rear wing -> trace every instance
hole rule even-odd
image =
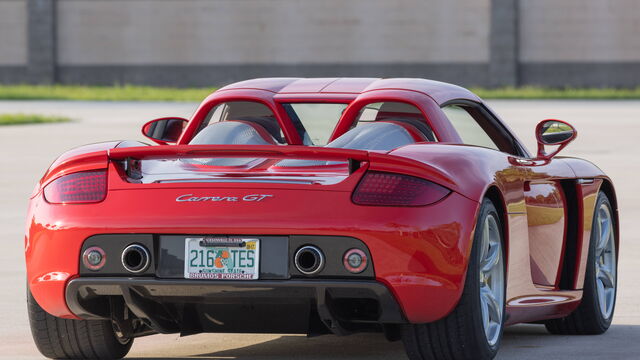
[[[132,159],[139,160],[162,159],[197,158],[238,157],[254,157],[276,159],[296,159],[337,161],[352,160],[349,162],[369,162],[369,152],[360,150],[303,146],[295,145],[178,145],[162,145],[154,146],[119,148],[110,149],[107,156],[112,160],[125,160]]]
[[[125,161],[129,164],[142,160],[165,159],[235,157],[243,158],[252,157],[258,158],[345,161],[349,162],[349,170],[351,174],[360,168],[363,163],[367,163],[370,170],[402,173],[431,180],[453,190],[457,190],[456,183],[443,171],[418,161],[404,157],[377,152],[350,149],[319,147],[295,145],[161,145],[157,146],[151,146],[116,148],[108,150],[108,159],[116,161]]]

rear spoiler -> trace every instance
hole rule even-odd
[[[350,159],[367,162],[369,151],[358,150],[292,145],[160,145],[158,146],[150,146],[119,148],[113,148],[109,150],[108,157],[113,160],[124,160],[128,158],[134,158],[140,160],[159,159],[234,157],[261,157],[277,159],[298,159],[321,160],[341,160]]]
[[[196,158],[239,157],[261,157],[273,159],[298,159],[313,160],[348,161],[350,174],[357,170],[362,162],[369,161],[368,151],[345,149],[288,145],[284,146],[272,145],[167,145],[163,146],[118,148],[109,149],[108,156],[110,160],[140,160],[163,159]]]
[[[133,161],[159,159],[238,157],[244,158],[251,157],[277,159],[300,159],[309,160],[348,161],[350,174],[359,169],[362,163],[369,163],[370,169],[378,171],[398,172],[429,179],[453,190],[457,187],[454,181],[444,172],[426,164],[405,157],[361,150],[293,145],[161,145],[155,146],[116,148],[108,150],[108,159],[118,161]]]

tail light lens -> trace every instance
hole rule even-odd
[[[377,172],[367,172],[358,185],[352,197],[352,201],[356,204],[360,205],[383,206],[422,206],[434,203],[446,197],[450,192],[448,189],[429,181],[416,177],[391,173]]]
[[[44,195],[46,200],[51,203],[61,204],[74,203],[93,203],[102,201],[106,197],[107,187],[107,173],[105,169],[98,171],[93,171],[79,172],[63,176],[53,181],[46,186],[44,190]]]

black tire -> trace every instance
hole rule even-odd
[[[545,326],[550,333],[564,335],[597,335],[606,332],[610,326],[615,310],[615,301],[617,294],[617,278],[614,279],[615,287],[614,286],[613,308],[609,317],[606,319],[600,310],[600,302],[597,293],[597,278],[595,262],[596,250],[597,234],[593,225],[592,230],[583,290],[583,297],[581,302],[577,309],[568,316],[562,318],[549,320],[545,321]],[[614,214],[612,207],[608,198],[604,192],[600,192],[597,199],[593,221],[595,225],[597,214],[597,210],[603,205],[608,207],[611,214]],[[612,216],[612,232],[616,229],[615,216]]]
[[[484,331],[480,301],[479,267],[481,252],[480,245],[481,231],[476,230],[474,237],[463,293],[459,302],[455,309],[446,317],[433,323],[421,324],[411,324],[404,327],[403,340],[407,354],[410,360],[444,359],[453,360],[473,360],[494,359],[500,346],[504,324],[504,313],[506,301],[503,301],[502,312],[502,321],[497,342],[492,346],[487,339]],[[477,230],[480,224],[484,224],[485,219],[490,214],[495,217],[500,233],[500,237],[503,260],[504,258],[504,235],[502,231],[502,218],[497,211],[493,203],[488,199],[484,199],[478,217],[476,226]],[[504,278],[506,280],[506,261],[502,261]]]
[[[28,290],[27,299],[28,310],[31,330],[34,341],[39,351],[48,358],[61,359],[121,359],[129,352],[134,339],[119,340],[110,321],[94,320],[74,320],[58,318],[49,314],[40,307]]]

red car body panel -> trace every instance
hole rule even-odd
[[[584,160],[559,157],[543,161],[465,145],[440,108],[449,101],[460,100],[482,103],[481,99],[464,89],[452,85],[416,79],[253,79],[225,87],[208,96],[195,112],[176,145],[117,148],[117,141],[74,149],[57,159],[44,176],[30,202],[25,243],[28,283],[35,299],[46,311],[58,317],[77,318],[65,301],[65,285],[79,274],[79,257],[84,240],[95,234],[175,234],[320,235],[351,236],[364,242],[370,251],[377,281],[385,285],[397,300],[408,322],[419,323],[435,321],[447,315],[456,305],[462,292],[479,203],[486,196],[496,196],[502,210],[507,251],[507,324],[540,320],[564,316],[577,307],[581,300],[595,199],[600,188],[609,191],[615,207],[615,194],[610,180],[597,168]],[[400,101],[416,106],[432,128],[439,142],[408,145],[386,153],[368,151],[301,146],[302,141],[281,103],[288,102],[339,102],[348,104],[330,138],[335,139],[349,130],[363,105],[382,101]],[[197,157],[248,157],[291,159],[356,160],[362,165],[350,174],[339,169],[327,174],[338,179],[332,184],[247,183],[161,183],[141,184],[129,182],[118,163],[130,157],[143,161]],[[273,111],[283,131],[288,146],[188,145],[205,117],[219,103],[241,100],[261,102]],[[356,205],[350,200],[355,187],[366,172],[371,170],[405,174],[429,180],[452,190],[449,195],[437,203],[420,207],[380,207]],[[65,174],[96,169],[108,169],[108,195],[103,202],[92,204],[49,204],[41,191],[49,182]],[[566,232],[560,242],[546,248],[541,238],[531,231],[533,207],[558,214],[558,224],[566,224],[568,216],[576,216],[579,235],[576,240],[571,285],[561,288],[560,277],[566,257]],[[205,196],[212,193],[223,193],[228,196],[269,193],[274,196],[261,203],[219,203],[214,207],[208,202],[176,203],[174,199],[182,195]],[[563,198],[553,206],[543,206],[547,200],[526,200],[527,195],[549,197],[553,190],[542,193],[531,192],[531,184],[535,188],[568,186],[575,190],[575,198]],[[243,176],[277,176],[288,172],[258,168],[245,168]],[[294,174],[290,176],[314,177],[313,170]],[[568,204],[575,205],[576,214],[568,213]]]

